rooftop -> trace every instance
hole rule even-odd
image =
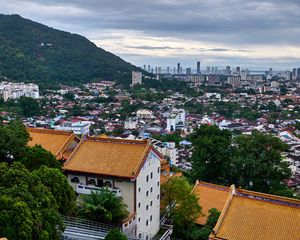
[[[65,164],[64,169],[66,171],[85,173],[134,179],[137,176],[151,148],[150,141],[144,140],[130,140],[106,138],[89,138],[85,140],[82,140]]]
[[[203,215],[200,215],[196,221],[197,224],[204,225],[206,222],[209,212],[208,212],[211,208],[215,208],[219,210],[221,212],[226,202],[229,192],[229,187],[226,187],[218,185],[202,182],[197,181],[194,187],[193,192],[198,198],[198,202],[201,207],[202,207],[202,211]]]
[[[236,190],[234,186],[231,186],[230,192],[219,219],[209,239],[227,239],[242,240],[252,239],[250,240],[271,239],[285,240],[300,239],[300,200],[291,199],[277,196],[238,189]]]
[[[29,146],[41,145],[44,148],[49,151],[58,158],[61,158],[64,153],[64,151],[69,143],[77,137],[71,132],[62,131],[58,130],[40,129],[36,128],[28,128],[27,130],[30,135],[31,139],[28,143]]]

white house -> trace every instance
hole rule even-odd
[[[178,129],[182,129],[185,125],[186,113],[184,109],[173,109],[169,115],[167,119],[167,126],[166,130],[170,132],[172,132]]]
[[[153,112],[151,110],[145,109],[141,109],[137,111],[136,114],[138,118],[144,118],[148,119],[153,117]]]
[[[89,135],[89,131],[91,124],[91,122],[89,121],[84,121],[72,122],[66,121],[61,124],[53,127],[57,130],[71,131],[75,134],[80,135]]]
[[[71,185],[78,194],[89,194],[93,191],[97,191],[104,187],[106,187],[122,198],[127,206],[129,214],[128,218],[122,223],[123,231],[133,233],[135,237],[142,239],[150,239],[160,230],[160,161],[162,157],[152,146],[149,140],[133,140],[102,138],[88,138],[82,140],[64,165],[64,170]]]

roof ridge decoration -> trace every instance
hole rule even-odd
[[[30,132],[44,133],[53,134],[68,135],[74,135],[74,133],[70,131],[60,130],[52,129],[36,128],[27,128],[27,131]]]
[[[230,205],[232,200],[233,196],[236,195],[236,189],[234,184],[232,184],[230,188],[229,194],[225,204],[223,208],[219,217],[219,219],[216,224],[212,232],[215,234],[217,234],[217,233],[220,228],[225,216]]]

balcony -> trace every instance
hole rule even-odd
[[[80,183],[78,183],[76,188],[76,192],[79,194],[91,194],[92,191],[101,191],[102,189],[106,189],[114,193],[116,196],[121,197],[121,190],[118,188],[102,187],[97,187],[93,185],[88,185]]]

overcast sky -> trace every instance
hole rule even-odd
[[[296,66],[300,67],[300,0],[169,0],[60,0],[0,0],[0,12],[7,14],[18,14],[22,16],[58,29],[64,30],[83,35],[101,47],[138,66],[145,64],[150,64],[154,66],[171,67],[175,66],[177,62],[181,62],[183,67],[190,67],[195,68],[196,61],[200,60],[203,68],[207,66],[224,66],[228,65],[245,67],[258,70],[272,67],[276,70],[290,69]]]

